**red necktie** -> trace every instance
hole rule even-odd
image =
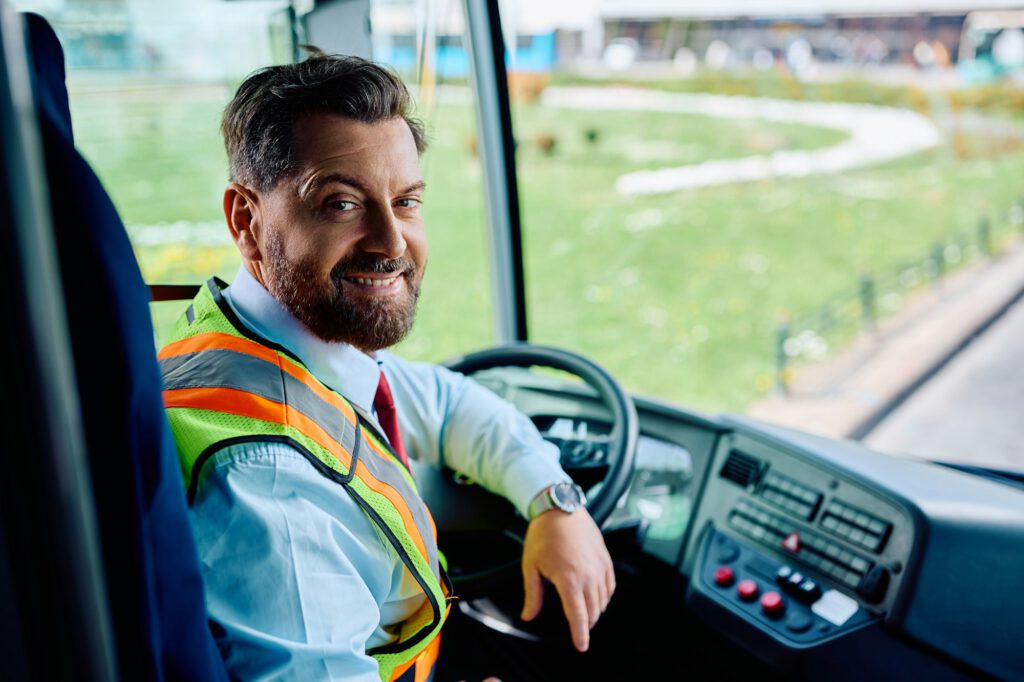
[[[379,423],[392,448],[406,468],[410,470],[410,464],[399,431],[397,413],[390,387],[382,370],[379,383],[373,404]]]

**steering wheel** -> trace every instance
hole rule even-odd
[[[497,367],[545,367],[560,370],[576,376],[593,389],[610,416],[611,424],[606,457],[607,472],[597,492],[588,499],[587,509],[599,527],[607,521],[631,481],[638,437],[638,417],[632,400],[613,377],[598,365],[578,354],[566,350],[522,343],[501,346],[454,358],[444,364],[448,368],[468,375]],[[451,525],[474,526],[477,532],[493,538],[497,533],[521,542],[525,524],[507,502],[475,486],[458,485],[458,478],[453,482],[450,472],[438,475],[433,467],[434,474],[417,468],[416,477],[420,491],[434,515],[440,531]],[[476,557],[475,567],[468,571],[451,571],[451,577],[457,594],[470,598],[492,592],[497,584],[518,574],[518,555],[512,559],[494,560]]]
[[[561,349],[522,343],[495,347],[452,359],[445,364],[449,369],[468,375],[487,369],[499,367],[547,367],[570,373],[578,377],[594,390],[610,414],[612,423],[607,458],[608,471],[597,494],[588,501],[587,508],[597,525],[601,526],[613,512],[617,502],[629,485],[633,471],[638,433],[638,417],[632,400],[613,377],[600,366],[579,354]]]

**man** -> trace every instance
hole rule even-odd
[[[244,679],[399,679],[403,674],[421,679],[432,664],[449,593],[438,563],[433,526],[406,470],[405,454],[458,470],[511,501],[530,520],[523,553],[524,620],[540,613],[545,578],[557,588],[576,648],[586,651],[591,629],[615,590],[613,569],[600,533],[586,512],[552,508],[553,490],[569,491],[554,450],[522,414],[474,382],[436,366],[406,362],[381,350],[398,342],[410,329],[428,253],[421,209],[424,190],[418,161],[426,142],[404,87],[394,74],[362,59],[316,55],[301,63],[264,69],[246,79],[225,111],[223,126],[232,177],[224,196],[224,213],[244,263],[230,289],[212,281],[193,301],[161,356],[167,411],[181,452],[212,621],[231,674]]]

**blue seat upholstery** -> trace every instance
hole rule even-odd
[[[228,679],[209,628],[197,555],[188,520],[184,491],[174,444],[164,415],[149,307],[149,297],[122,222],[101,183],[74,146],[62,49],[52,28],[38,15],[26,15],[27,38],[57,246],[102,546],[102,557],[121,679],[132,680],[224,680]]]

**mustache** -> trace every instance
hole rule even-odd
[[[334,281],[338,282],[351,272],[379,274],[403,273],[416,274],[416,264],[412,259],[405,257],[393,259],[380,258],[364,254],[355,254],[344,259],[333,267],[330,275]]]

